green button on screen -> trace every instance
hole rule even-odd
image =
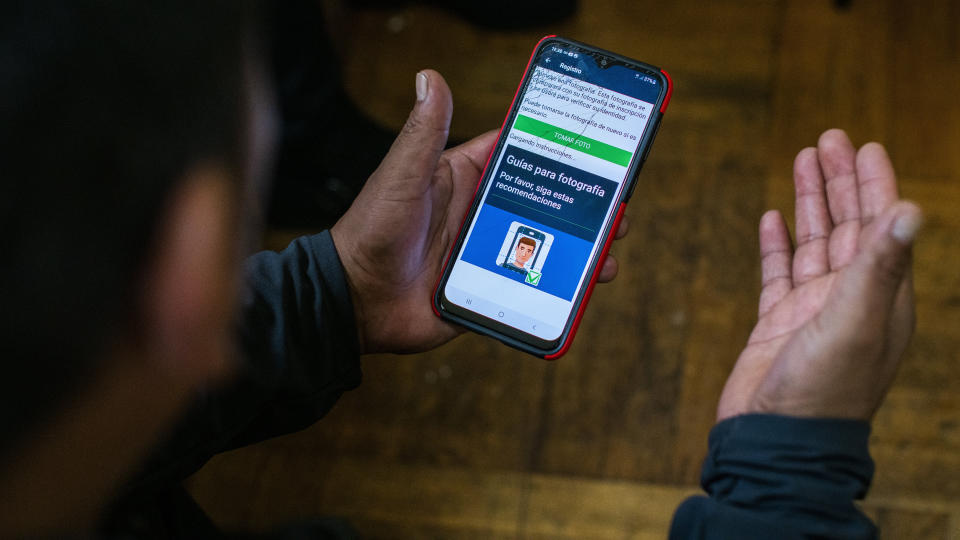
[[[524,132],[542,139],[551,141],[564,146],[624,167],[628,166],[632,157],[630,152],[597,140],[582,136],[578,134],[523,115],[518,115],[514,125],[515,129]]]

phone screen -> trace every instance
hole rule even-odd
[[[546,40],[535,53],[527,79],[501,135],[481,189],[479,206],[472,216],[442,292],[443,303],[486,318],[549,343],[562,336],[605,239],[604,231],[610,226],[636,163],[635,157],[661,93],[661,79],[648,70],[624,60],[566,42]]]

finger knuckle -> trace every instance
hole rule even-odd
[[[423,129],[424,123],[418,118],[414,115],[410,115],[407,119],[402,129],[402,133],[407,134],[412,134],[420,131]]]
[[[908,262],[906,258],[898,256],[892,257],[884,257],[880,256],[874,258],[873,271],[876,278],[883,284],[889,286],[896,286],[901,282],[905,274],[906,268]]]

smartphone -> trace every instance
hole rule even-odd
[[[477,188],[476,195],[445,263],[432,302],[437,315],[542,358],[556,359],[568,350],[638,176],[655,137],[672,92],[671,77],[662,69],[578,42],[549,35],[536,45]]]

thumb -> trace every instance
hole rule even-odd
[[[865,232],[861,249],[850,266],[833,288],[842,298],[835,298],[838,306],[844,306],[859,313],[860,317],[870,317],[889,312],[901,286],[909,272],[913,242],[923,223],[922,213],[918,206],[909,201],[900,201],[891,206],[874,221]],[[848,312],[839,316],[857,316]]]
[[[423,70],[415,76],[416,102],[401,132],[372,178],[383,187],[387,187],[395,194],[402,194],[408,190],[411,196],[420,196],[430,181],[440,156],[446,144],[452,113],[452,99],[450,90],[440,73],[432,70]]]

